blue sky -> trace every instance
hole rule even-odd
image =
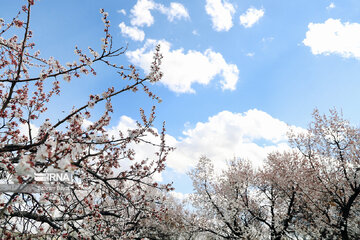
[[[169,158],[169,168],[163,175],[163,181],[174,181],[176,191],[185,193],[191,191],[190,183],[185,174],[196,162],[200,154],[207,154],[219,168],[231,157],[247,157],[258,163],[269,151],[286,148],[286,124],[298,127],[305,128],[311,119],[311,113],[316,106],[322,113],[333,107],[343,111],[344,116],[356,124],[360,123],[359,99],[360,77],[360,2],[355,0],[332,1],[328,0],[295,0],[291,1],[229,0],[166,1],[162,0],[51,1],[41,0],[33,7],[32,26],[37,46],[45,57],[54,56],[65,63],[76,58],[73,52],[75,44],[84,49],[90,46],[99,49],[102,32],[102,24],[99,7],[109,12],[115,46],[129,45],[128,53],[116,61],[125,65],[133,63],[146,73],[154,44],[162,42],[164,79],[153,87],[153,91],[164,100],[160,105],[150,101],[142,94],[130,94],[114,99],[115,111],[113,118],[114,128],[124,121],[131,126],[131,120],[139,119],[138,108],[142,106],[149,112],[152,104],[157,104],[156,129],[161,126],[162,121],[166,121],[169,140],[177,149]],[[60,116],[62,111],[68,112],[73,105],[83,104],[90,93],[100,92],[109,86],[118,84],[118,79],[115,72],[108,71],[100,65],[97,78],[80,79],[63,85],[62,96],[53,100],[49,112],[50,116]],[[1,0],[0,16],[8,20],[15,15],[24,1]]]

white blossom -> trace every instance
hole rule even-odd
[[[17,175],[22,176],[33,176],[35,172],[35,171],[31,166],[29,163],[30,158],[29,157],[28,155],[22,155],[18,164],[15,169],[17,174]]]

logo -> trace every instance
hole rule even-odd
[[[73,182],[73,178],[72,173],[66,172],[61,172],[57,173],[34,173],[34,180],[38,182],[66,182],[71,183]]]

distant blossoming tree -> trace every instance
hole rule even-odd
[[[270,239],[274,240],[289,239],[360,239],[360,128],[352,126],[335,110],[331,110],[329,116],[321,116],[316,109],[313,115],[314,119],[308,130],[300,133],[290,132],[289,136],[290,144],[295,148],[290,151],[281,153],[277,152],[269,154],[261,169],[253,169],[248,161],[238,159],[230,162],[223,172],[214,174],[213,166],[210,160],[204,157],[199,160],[198,164],[190,173],[194,187],[194,193],[190,198],[196,215],[193,227],[189,231],[195,231],[209,239]]]
[[[1,183],[10,184],[34,185],[34,173],[59,172],[72,172],[76,181],[68,183],[70,192],[39,192],[35,193],[11,192],[0,192],[0,238],[50,236],[57,238],[80,239],[129,239],[138,237],[143,222],[151,218],[154,224],[165,211],[159,204],[163,201],[163,194],[153,194],[154,190],[171,190],[171,185],[158,185],[151,176],[163,170],[167,154],[171,149],[165,145],[165,127],[160,134],[151,127],[155,117],[154,107],[149,117],[140,109],[142,121],[138,123],[136,128],[118,133],[118,137],[109,134],[107,127],[110,123],[113,108],[111,100],[117,95],[130,91],[135,92],[142,88],[150,98],[160,101],[149,89],[148,84],[159,81],[163,77],[159,67],[162,57],[157,46],[150,74],[142,79],[134,66],[125,67],[114,64],[111,59],[123,55],[125,48],[115,49],[113,45],[112,36],[109,31],[110,23],[107,12],[100,10],[104,24],[104,34],[100,53],[89,47],[89,54],[76,46],[75,50],[78,60],[64,66],[55,58],[44,59],[36,49],[35,43],[31,42],[32,32],[30,28],[31,16],[34,0],[28,0],[18,15],[8,22],[0,18],[0,167]],[[60,94],[61,78],[66,82],[91,74],[96,75],[96,66],[101,63],[119,73],[120,83],[118,88],[110,86],[106,92],[91,95],[83,104],[73,108],[66,116],[60,119],[46,115],[48,103],[53,96]],[[149,144],[157,149],[156,156],[149,159],[138,159],[132,146],[138,144]],[[91,118],[91,109],[100,102],[105,102],[104,114],[95,121],[84,120]],[[148,139],[157,139],[154,143]],[[39,131],[34,131],[37,125]]]
[[[306,133],[298,134],[290,134],[290,142],[302,153],[303,157],[301,173],[303,177],[303,181],[298,181],[297,185],[303,194],[304,199],[307,203],[307,210],[304,214],[307,220],[308,226],[318,230],[319,234],[318,238],[331,239],[335,238],[344,240],[360,238],[360,147],[360,128],[352,125],[346,120],[334,109],[332,109],[329,116],[321,115],[317,109],[313,114],[314,120]]]
[[[219,175],[214,172],[214,168],[211,160],[205,157],[201,157],[197,165],[189,174],[193,181],[194,193],[189,197],[195,210],[196,219],[194,223],[200,235],[206,239],[258,239],[261,235],[257,228],[261,226],[246,208],[248,204],[254,205],[258,204],[249,199],[249,192],[252,185],[252,181],[254,174],[250,162],[234,161],[229,164],[228,170]]]

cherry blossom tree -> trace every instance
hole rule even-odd
[[[144,77],[140,76],[136,67],[131,65],[127,67],[117,65],[111,59],[123,56],[126,48],[115,48],[113,44],[108,13],[101,9],[102,20],[104,24],[104,34],[100,51],[90,47],[88,51],[75,47],[75,53],[79,59],[64,65],[53,57],[43,59],[32,40],[31,15],[35,0],[28,0],[17,15],[8,22],[0,18],[0,97],[1,101],[0,114],[0,174],[2,183],[29,186],[43,184],[34,180],[34,173],[59,172],[73,172],[74,182],[67,183],[68,191],[14,192],[0,192],[0,239],[9,239],[16,237],[33,237],[37,236],[74,239],[103,239],[138,238],[142,224],[150,218],[159,222],[159,211],[164,212],[159,205],[163,200],[162,194],[153,194],[153,189],[170,190],[171,185],[160,185],[153,180],[153,175],[163,170],[167,154],[172,149],[165,145],[165,128],[159,133],[152,126],[155,116],[155,106],[148,116],[140,109],[141,120],[135,128],[120,132],[115,136],[109,133],[108,127],[111,122],[111,114],[114,110],[111,100],[116,96],[129,92],[136,92],[142,89],[151,99],[161,102],[159,98],[151,92],[149,85],[160,80],[162,76],[159,66],[162,58],[159,47],[156,48],[150,74]],[[107,91],[90,95],[88,99],[74,107],[68,114],[60,119],[47,115],[47,107],[50,100],[61,93],[61,85],[63,81],[67,83],[90,74],[96,75],[96,67],[103,63],[109,70],[118,72],[120,80],[119,87],[109,86]],[[150,145],[156,149],[156,154],[145,159],[139,159],[133,147],[140,144]],[[105,106],[103,114],[96,120],[91,120],[93,106],[103,102]],[[64,182],[52,183],[61,187]]]
[[[160,208],[157,211],[158,214],[156,219],[151,218],[147,218],[144,222],[142,226],[141,232],[141,236],[146,239],[157,240],[164,240],[162,239],[173,240],[198,239],[198,233],[194,227],[195,220],[196,218],[195,214],[189,212],[189,210],[186,210],[186,204],[167,193],[164,193],[155,189],[156,193],[153,194],[163,196],[163,201],[159,204],[154,206]]]
[[[314,119],[307,131],[289,133],[290,144],[294,147],[291,151],[270,153],[260,169],[254,169],[248,161],[238,159],[231,161],[223,172],[215,173],[211,161],[205,157],[201,158],[197,166],[190,173],[194,187],[194,193],[191,197],[196,216],[196,231],[209,238],[222,239],[337,239],[360,239],[360,203],[359,199],[360,189],[360,128],[353,126],[347,121],[335,110],[331,110],[329,116],[321,115],[316,109],[313,114]]]
[[[304,220],[303,214],[306,207],[306,202],[303,195],[298,186],[298,182],[303,181],[302,170],[302,157],[297,151],[290,151],[288,152],[275,152],[268,155],[263,167],[256,172],[254,180],[253,191],[253,198],[258,204],[254,206],[249,206],[248,210],[259,222],[263,224],[271,239],[277,240],[286,239],[305,239],[310,236]]]
[[[313,223],[314,226],[320,230],[319,237],[327,238],[356,239],[360,238],[359,204],[360,184],[360,179],[359,175],[360,167],[360,128],[353,126],[346,120],[333,108],[328,116],[320,114],[318,110],[313,112],[314,119],[306,133],[298,134],[290,133],[290,141],[303,155],[302,171],[303,175],[303,181],[299,181],[298,185],[303,193],[305,199],[308,203],[309,223]]]
[[[248,160],[238,159],[230,161],[226,169],[219,175],[214,174],[212,164],[210,160],[206,158],[201,158],[198,165],[190,174],[194,182],[195,194],[191,197],[194,207],[198,210],[196,213],[199,220],[198,231],[203,232],[207,232],[211,235],[223,239],[283,239],[287,237],[296,236],[295,227],[295,220],[299,218],[299,200],[300,196],[295,187],[294,179],[292,175],[299,158],[296,153],[274,153],[269,155],[262,169],[254,169]]]
[[[255,239],[261,237],[261,232],[256,229],[262,227],[255,218],[251,215],[247,209],[248,205],[255,205],[258,203],[251,199],[250,194],[254,173],[249,162],[243,161],[234,161],[230,162],[228,169],[219,175],[214,173],[214,168],[211,160],[205,157],[201,157],[197,165],[189,174],[193,181],[194,191],[190,198],[193,206],[196,210],[196,226],[198,232],[210,239]]]

